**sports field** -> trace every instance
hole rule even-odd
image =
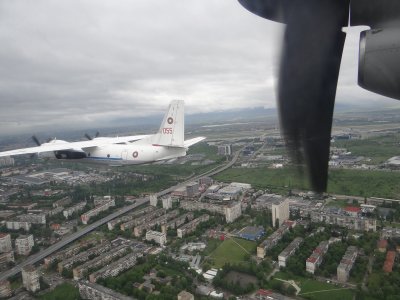
[[[210,258],[212,258],[213,263],[214,267],[219,268],[223,267],[224,264],[229,263],[235,263],[248,262],[249,256],[255,254],[255,250],[257,246],[256,242],[249,241],[242,239],[232,238],[227,239],[217,248],[210,254]]]

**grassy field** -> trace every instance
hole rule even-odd
[[[39,297],[40,300],[72,300],[81,299],[80,297],[78,288],[77,288],[72,285],[68,283],[63,283],[55,288],[55,289]]]
[[[287,280],[294,280],[301,289],[300,293],[298,295],[303,298],[313,300],[352,300],[354,295],[354,291],[350,289],[343,288],[332,284],[317,281],[312,279],[299,277],[293,277],[283,272],[279,272],[275,274],[274,278],[277,278]]]
[[[366,171],[339,169],[341,170],[330,170],[328,182],[328,193],[341,194],[353,196],[372,196],[390,198],[400,198],[400,187],[398,183],[400,180],[400,172],[380,171],[374,171],[364,170]],[[290,188],[307,190],[309,187],[306,181],[306,177],[300,174],[294,169],[287,168],[283,169],[253,168],[249,169],[243,168],[235,168],[227,170],[214,177],[217,180],[228,182],[237,181],[251,184],[257,188],[269,188],[275,191],[280,190],[286,190]]]
[[[241,239],[233,238],[232,239],[228,239],[223,242],[216,250],[212,252],[210,256],[213,261],[213,265],[218,268],[222,267],[225,263],[234,263],[249,262],[246,258],[250,255],[254,254],[258,243]]]

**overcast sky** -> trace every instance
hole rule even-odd
[[[260,18],[248,12],[235,0],[186,0],[182,1],[160,0],[89,0],[81,1],[59,0],[1,0],[0,5],[0,134],[35,132],[47,126],[81,128],[110,125],[118,118],[136,117],[162,113],[172,99],[185,99],[187,113],[205,112],[235,108],[275,107],[275,77],[279,60],[279,47],[283,26]],[[356,86],[359,31],[363,28],[353,28],[348,34],[338,87],[337,102],[346,103],[379,103],[383,105],[397,105],[396,101],[367,92]]]

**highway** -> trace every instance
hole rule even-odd
[[[67,236],[61,240],[42,251],[30,256],[23,262],[9,270],[5,271],[0,274],[0,281],[6,279],[19,273],[24,266],[34,264],[42,260],[46,257],[59,250],[70,243],[76,240],[99,227],[100,226],[150,201],[149,198],[139,198],[134,204],[124,207],[117,211],[83,228],[78,231]],[[215,175],[231,167],[237,160],[242,150],[239,150],[230,162],[223,166],[215,168],[200,175],[193,177],[186,181],[157,193],[158,197],[165,195],[182,186],[190,182],[195,181],[202,177]]]

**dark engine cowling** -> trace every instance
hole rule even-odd
[[[374,29],[361,32],[360,39],[359,67],[358,82],[360,86],[370,91],[386,96],[397,99],[400,99],[400,28],[385,28],[383,29]]]
[[[82,151],[75,151],[67,150],[64,150],[60,151],[55,151],[54,154],[57,159],[82,159],[87,157],[86,153]]]

